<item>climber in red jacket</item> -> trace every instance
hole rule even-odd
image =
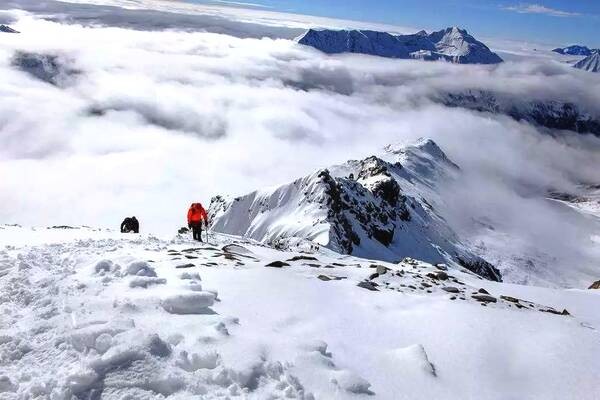
[[[188,226],[192,231],[193,235],[193,239],[202,242],[201,234],[202,232],[202,224],[203,220],[208,229],[208,218],[207,213],[203,206],[199,203],[193,203],[190,207],[187,214]]]

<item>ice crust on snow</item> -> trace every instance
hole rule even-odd
[[[310,46],[329,54],[346,53],[358,53],[391,58],[429,60],[427,61],[440,60],[463,64],[497,64],[503,61],[498,55],[494,53],[484,44],[478,41],[465,30],[456,27],[452,27],[429,34],[423,31],[410,35],[393,35],[386,32],[381,32],[366,30],[345,30],[311,29],[297,39],[298,43]]]

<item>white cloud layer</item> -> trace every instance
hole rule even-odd
[[[561,210],[542,198],[548,189],[573,190],[580,182],[600,183],[600,138],[573,134],[556,137],[506,117],[443,107],[428,100],[434,93],[469,89],[498,91],[511,98],[571,101],[600,116],[600,78],[553,62],[507,63],[496,67],[466,66],[353,56],[329,57],[286,40],[239,38],[211,33],[166,31],[141,31],[114,27],[94,28],[44,21],[22,13],[13,13],[20,35],[0,34],[0,137],[0,222],[42,225],[75,224],[117,227],[124,216],[137,215],[145,232],[169,233],[185,223],[186,209],[193,200],[207,203],[214,194],[241,194],[263,186],[280,184],[327,165],[376,153],[387,143],[432,136],[464,170],[464,182],[447,192],[449,219],[477,239],[472,220],[488,218],[524,243],[524,247],[543,248],[562,261],[577,258],[583,275],[600,259],[588,243],[592,232],[598,232],[598,223]],[[17,52],[50,56],[56,62],[60,77],[53,84],[40,80],[14,63]]]
[[[581,16],[581,13],[567,11],[544,6],[540,4],[532,4],[522,3],[517,5],[503,7],[504,10],[512,11],[523,14],[539,14],[551,16],[556,17],[572,17]]]

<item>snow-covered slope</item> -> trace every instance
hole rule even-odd
[[[340,253],[393,262],[408,256],[432,263],[446,262],[464,267],[488,279],[500,280],[500,274],[493,266],[470,252],[434,208],[436,195],[433,189],[439,180],[449,179],[459,170],[433,141],[423,139],[411,146],[389,146],[381,157],[374,156],[358,161],[350,161],[342,165],[319,171],[273,190],[257,191],[228,201],[218,196],[212,200],[209,212],[214,231],[246,237],[281,248],[293,246],[324,246]]]
[[[574,67],[580,69],[590,72],[600,72],[600,50],[596,50],[589,56],[575,64]]]
[[[311,29],[297,39],[300,44],[311,46],[328,54],[347,53],[356,53],[403,59],[444,60],[456,63],[467,64],[494,64],[502,62],[501,58],[494,53],[484,44],[478,41],[465,30],[454,27],[429,34],[423,31],[410,35],[394,35],[384,32],[364,30],[341,30]]]
[[[168,239],[88,229],[55,229],[0,226],[0,398],[8,400],[27,399],[71,400],[76,399],[256,399],[445,399],[566,399],[591,400],[597,397],[600,345],[597,336],[599,291],[542,289],[484,281],[463,273],[408,259],[398,264],[378,263],[321,250],[309,254],[274,250],[243,239],[215,235],[209,244],[200,245],[183,236]]]
[[[564,55],[587,56],[591,55],[593,51],[586,46],[576,45],[566,47],[562,48],[557,48],[552,50],[553,52]]]

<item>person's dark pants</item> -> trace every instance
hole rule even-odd
[[[193,239],[198,241],[202,242],[202,236],[201,238],[202,232],[202,225],[200,224],[194,224],[193,226],[192,224],[192,229]]]

